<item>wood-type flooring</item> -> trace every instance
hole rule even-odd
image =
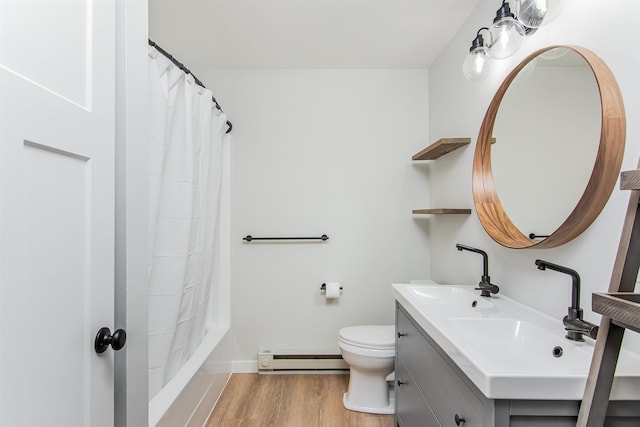
[[[377,415],[350,411],[343,408],[342,397],[348,386],[349,375],[317,374],[279,375],[233,374],[205,427],[394,427],[393,415]]]

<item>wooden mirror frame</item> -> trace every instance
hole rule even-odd
[[[626,122],[622,96],[614,76],[602,59],[588,49],[577,46],[554,45],[538,50],[527,57],[507,76],[497,91],[486,112],[478,137],[473,162],[472,187],[477,214],[484,229],[497,243],[506,247],[518,249],[527,248],[553,248],[569,242],[590,226],[603,209],[611,194],[619,175],[623,156],[626,134]],[[577,53],[589,64],[599,88],[602,114],[600,140],[594,167],[583,195],[565,221],[548,237],[540,241],[534,241],[524,234],[514,225],[502,206],[495,187],[491,165],[491,142],[495,120],[502,100],[508,88],[520,71],[532,60],[542,53],[555,48],[567,48]]]

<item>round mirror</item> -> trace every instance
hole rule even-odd
[[[612,191],[620,171],[625,141],[625,117],[620,91],[611,72],[601,59],[587,49],[573,46],[551,46],[534,53],[521,62],[507,77],[498,90],[487,111],[479,135],[474,159],[473,182],[474,201],[480,221],[490,236],[501,245],[513,248],[551,248],[568,242],[585,230],[602,210]]]
[[[526,235],[544,236],[549,235],[568,217],[584,192],[594,165],[600,140],[601,118],[600,96],[597,83],[589,65],[578,53],[564,46],[542,53],[530,61],[515,77],[504,94],[495,119],[493,135],[497,142],[491,146],[491,166],[497,193],[504,209],[513,223]]]

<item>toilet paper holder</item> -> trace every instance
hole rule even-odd
[[[326,283],[323,283],[320,288],[321,291],[326,291]],[[344,290],[343,289],[342,285],[341,287],[340,285],[340,291]]]

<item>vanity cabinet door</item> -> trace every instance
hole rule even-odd
[[[481,399],[461,378],[458,374],[441,355],[439,348],[430,342],[404,312],[399,307],[397,316],[398,344],[398,358],[403,361],[438,419],[441,425],[445,427],[456,427],[460,425],[466,427],[484,427],[485,408]],[[402,396],[398,396],[399,405]]]
[[[419,390],[413,378],[400,358],[396,363],[396,379],[397,407],[397,414],[396,419],[400,427],[442,427],[435,416]]]

